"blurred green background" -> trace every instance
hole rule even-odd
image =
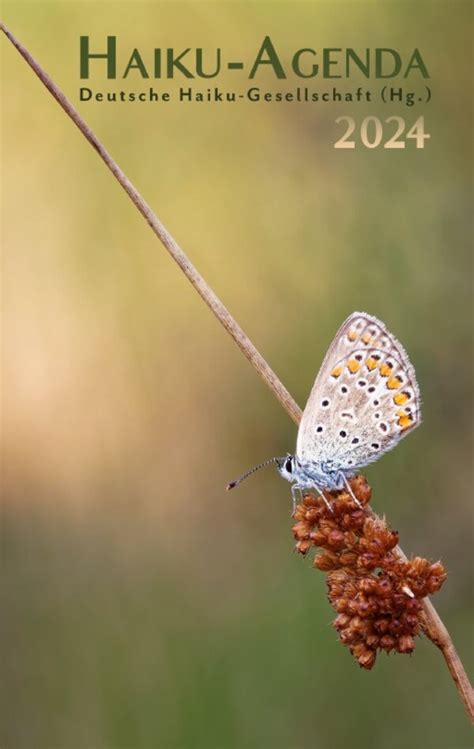
[[[224,484],[254,463],[295,448],[296,428],[167,255],[116,181],[3,36],[3,439],[2,592],[4,615],[2,749],[231,749],[454,748],[470,746],[468,721],[441,656],[427,640],[419,640],[414,656],[380,656],[372,673],[362,672],[336,638],[322,574],[292,552],[289,486],[268,469],[228,496]],[[252,2],[17,2],[3,3],[5,21],[62,88],[233,313],[300,404],[304,403],[332,335],[351,310],[362,309],[381,317],[406,346],[416,367],[424,401],[424,425],[366,473],[374,488],[373,506],[399,530],[404,551],[442,560],[450,575],[435,603],[471,673],[473,652],[470,624],[472,521],[471,499],[472,400],[471,291],[472,119],[469,106],[470,3]],[[107,34],[117,34],[124,48],[219,46],[250,58],[268,33],[283,56],[303,46],[420,48],[431,73],[432,102],[423,108],[295,104],[79,104],[78,38],[83,33],[99,44]],[[411,122],[423,112],[431,139],[424,150],[334,150],[336,116],[401,115]],[[272,90],[295,87],[263,74],[258,84]],[[138,88],[132,77],[108,88]],[[222,73],[220,86],[234,85],[235,77]],[[322,80],[300,83],[323,91]],[[150,81],[157,90],[180,85]]]

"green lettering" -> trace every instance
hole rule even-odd
[[[412,69],[419,69],[422,76],[425,79],[430,77],[427,69],[421,56],[421,54],[418,49],[415,49],[411,58],[404,76],[406,78],[409,74]]]
[[[180,62],[181,58],[189,52],[191,48],[186,48],[181,54],[176,57],[174,57],[173,49],[167,49],[167,73],[169,78],[174,78],[174,67],[176,67],[185,77],[190,78],[194,78],[193,74]]]
[[[350,76],[350,60],[352,60],[361,71],[367,78],[370,77],[370,53],[369,49],[366,49],[366,57],[365,64],[359,56],[355,52],[352,48],[348,48],[346,58],[346,77],[349,78]]]
[[[80,79],[89,78],[89,60],[96,58],[103,58],[107,60],[107,78],[116,78],[116,36],[107,36],[107,53],[90,53],[89,48],[89,36],[80,36]]]
[[[292,62],[292,68],[296,75],[303,78],[311,78],[317,75],[319,66],[317,64],[313,64],[310,68],[310,72],[306,73],[307,74],[303,73],[300,67],[300,59],[303,53],[311,53],[315,58],[316,54],[316,51],[312,49],[308,48],[304,48],[297,51],[293,57]]]
[[[395,50],[388,48],[377,48],[375,51],[375,74],[376,78],[392,78],[398,75],[400,71],[402,62],[399,54]],[[393,63],[393,67],[391,72],[387,72],[386,67],[384,71],[384,54],[392,57]]]
[[[123,78],[127,78],[129,71],[135,69],[139,69],[140,73],[143,78],[149,78],[149,76],[145,66],[137,48],[135,48],[131,56],[123,75]]]
[[[341,75],[336,73],[332,74],[330,69],[332,65],[337,65],[339,61],[336,59],[331,59],[331,53],[334,52],[338,53],[342,51],[341,48],[327,48],[323,50],[323,78],[341,78]]]
[[[269,36],[266,36],[259,51],[249,75],[250,80],[254,78],[258,68],[261,65],[271,65],[277,78],[281,79],[285,79],[286,75],[278,56]],[[267,59],[262,58],[264,54],[268,55]]]

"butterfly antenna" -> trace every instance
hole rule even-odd
[[[257,465],[245,473],[237,479],[231,482],[226,486],[226,490],[230,490],[238,485],[242,482],[248,477],[258,470],[272,463],[274,463],[280,460],[283,460],[283,458],[276,457],[272,457]]]

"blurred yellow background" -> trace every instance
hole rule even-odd
[[[223,749],[456,748],[470,746],[467,718],[440,654],[422,638],[413,656],[379,657],[372,673],[361,672],[333,631],[323,575],[292,553],[290,487],[268,468],[228,496],[225,483],[258,461],[295,449],[296,428],[171,260],[106,167],[2,35],[3,225],[3,531],[4,683],[3,749]],[[332,336],[349,312],[359,308],[381,317],[406,347],[417,371],[424,402],[424,426],[366,472],[374,488],[373,506],[399,530],[404,551],[442,560],[450,575],[435,603],[468,669],[474,664],[470,624],[472,521],[471,491],[472,325],[471,231],[472,119],[469,108],[470,3],[249,2],[42,2],[4,2],[4,20],[64,91],[252,339],[302,406]],[[431,73],[432,102],[422,109],[379,105],[78,103],[80,34],[100,45],[107,34],[116,34],[125,48],[204,46],[254,52],[269,33],[283,55],[303,46],[421,48]],[[431,138],[424,150],[335,150],[335,117],[398,114],[412,121],[423,112]],[[258,83],[272,91],[283,88],[266,73]],[[138,88],[131,79],[109,83],[108,89]],[[322,81],[301,83],[321,90]],[[225,72],[219,85],[231,85]]]

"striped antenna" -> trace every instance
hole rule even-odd
[[[284,458],[278,457],[273,457],[266,460],[260,464],[254,467],[237,479],[229,483],[226,487],[227,490],[231,490],[233,488],[237,486],[248,477],[258,470],[272,463],[284,460]]]

